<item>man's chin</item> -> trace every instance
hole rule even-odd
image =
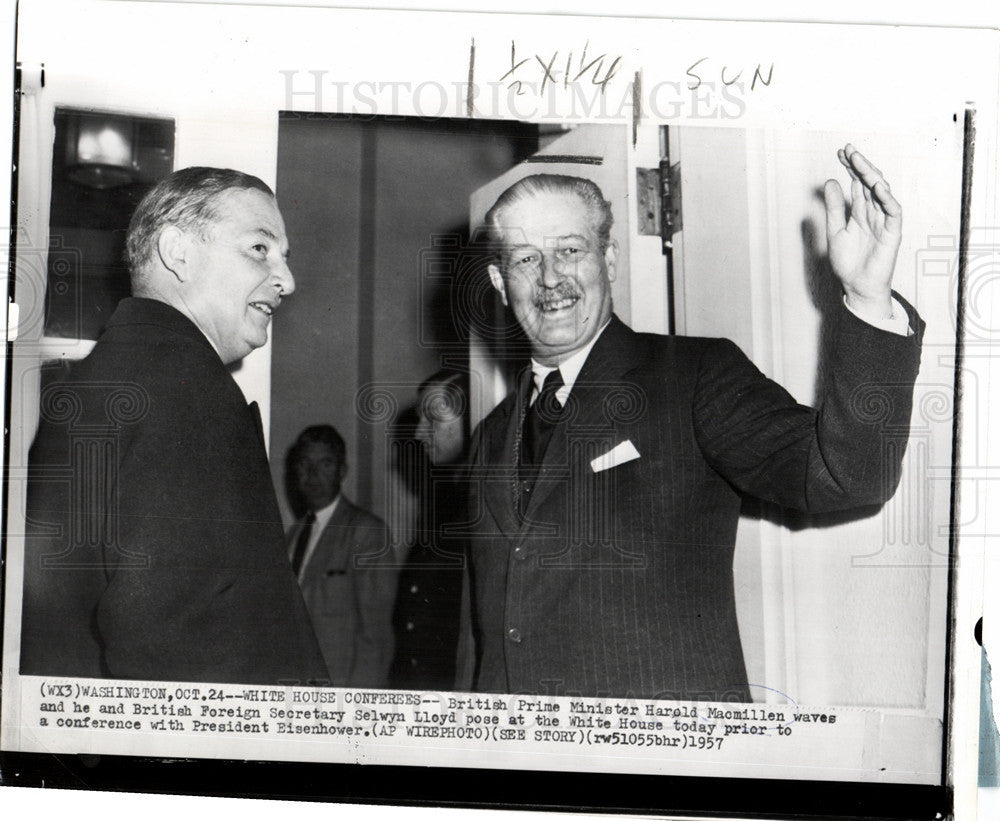
[[[543,329],[543,332],[530,336],[532,347],[540,352],[545,352],[547,356],[568,354],[584,346],[588,340],[580,332],[580,328],[575,324],[570,327],[559,329]]]
[[[531,345],[532,355],[535,360],[542,364],[552,364],[556,361],[561,361],[580,349],[586,344],[586,340],[575,340],[559,343],[544,343],[540,341],[532,341]]]
[[[247,353],[248,354],[253,351],[264,346],[267,342],[268,338],[266,330],[259,333],[249,335],[245,341],[248,348]]]

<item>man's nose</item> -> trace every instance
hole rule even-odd
[[[295,282],[294,277],[286,261],[282,258],[276,262],[272,276],[272,280],[280,295],[285,296],[289,295],[295,291]]]
[[[564,266],[555,254],[542,254],[540,260],[540,267],[539,278],[541,283],[544,287],[551,288],[556,287],[564,277]]]

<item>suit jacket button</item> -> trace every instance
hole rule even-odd
[[[411,621],[406,623],[405,628],[408,631],[413,631],[415,627],[414,623]]]
[[[419,591],[418,585],[414,584],[410,587],[410,592],[411,594],[415,594]]]
[[[519,545],[513,549],[513,554],[515,558],[521,561],[525,560],[527,556],[527,552],[523,545]]]
[[[521,643],[522,639],[522,636],[520,632],[517,628],[512,627],[508,631],[508,636],[510,640],[514,643]]]

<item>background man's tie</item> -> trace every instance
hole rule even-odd
[[[306,517],[301,530],[297,539],[292,561],[292,566],[294,573],[298,576],[301,570],[303,562],[309,543],[312,531],[316,518],[314,512],[309,511]]]

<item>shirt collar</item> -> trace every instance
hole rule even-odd
[[[315,522],[313,530],[314,534],[322,532],[332,516],[341,498],[341,494],[338,494],[333,501],[326,506],[314,512],[315,518]]]
[[[574,352],[557,366],[544,365],[532,358],[531,362],[534,384],[533,396],[541,391],[545,378],[558,367],[562,375],[564,387],[556,394],[562,404],[568,395],[593,347],[611,322],[610,317],[589,342],[582,348]]]

